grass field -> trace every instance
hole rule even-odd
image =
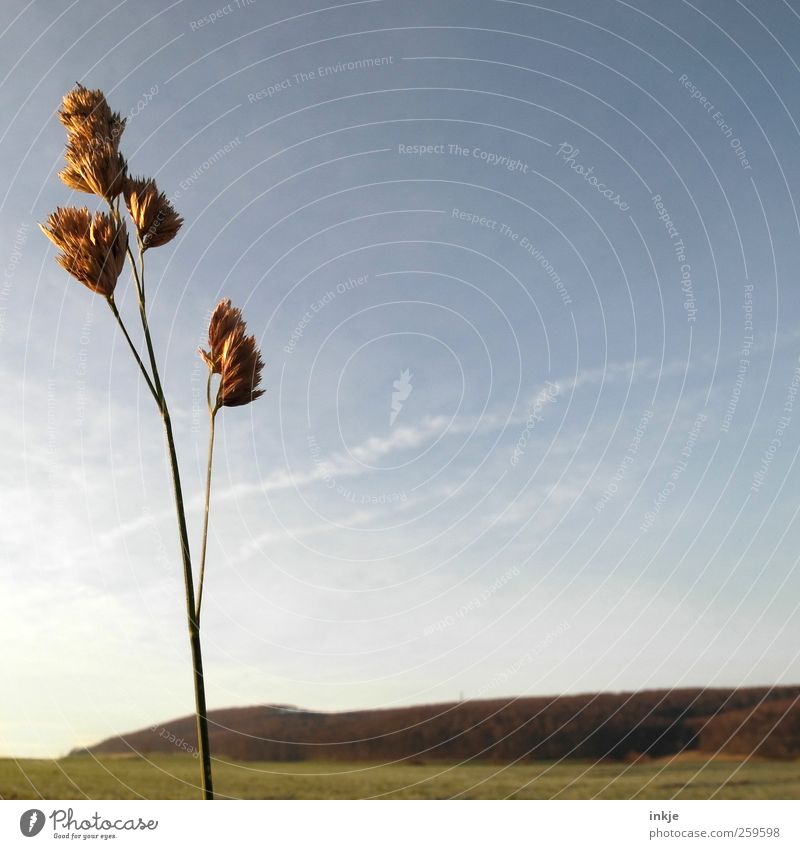
[[[301,763],[215,762],[215,790],[219,798],[296,799],[310,798],[481,799],[581,799],[594,798],[637,799],[800,799],[800,762],[686,759],[669,762],[652,761],[635,765],[568,762],[505,766],[495,763],[400,765]],[[72,757],[59,760],[22,760],[0,759],[0,798],[66,799],[77,798],[102,799],[196,799],[197,762],[191,756],[171,755],[151,757]]]

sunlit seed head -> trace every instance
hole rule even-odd
[[[108,297],[112,295],[124,266],[127,244],[127,234],[124,224],[117,225],[109,215],[99,212],[92,215],[86,207],[78,208],[57,208],[40,228],[59,250],[56,260],[65,270],[95,293]]]
[[[256,344],[255,336],[246,336],[246,324],[239,309],[232,306],[230,299],[222,299],[214,310],[209,324],[208,351],[200,349],[200,355],[211,371],[221,377],[217,395],[217,406],[239,406],[249,403],[264,394],[264,390],[258,389],[264,364]]]
[[[175,237],[184,221],[175,210],[164,193],[160,193],[154,180],[150,179],[129,177],[125,180],[123,191],[128,210],[137,230],[138,236],[143,249],[158,247],[167,243]]]

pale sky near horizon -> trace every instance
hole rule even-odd
[[[0,212],[0,499],[0,756],[49,756],[194,710],[180,564],[160,422],[105,304],[55,265],[53,248],[36,227],[58,205],[92,203],[59,182],[65,136],[55,110],[75,80],[104,90],[112,106],[129,117],[121,145],[134,175],[153,175],[187,222],[173,243],[148,253],[147,281],[154,332],[177,430],[193,543],[198,541],[206,441],[202,345],[209,310],[225,295],[241,308],[264,353],[267,394],[249,407],[223,410],[219,422],[203,632],[209,707],[278,703],[333,710],[491,697],[679,687],[798,684],[800,374],[797,270],[800,266],[800,3],[568,0],[543,5],[513,0],[313,2],[6,2],[0,14],[0,101],[2,105]],[[129,280],[117,288],[123,314],[137,326]]]

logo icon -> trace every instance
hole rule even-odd
[[[45,825],[45,815],[40,809],[31,809],[24,812],[20,818],[20,829],[22,834],[28,837],[32,837],[38,835]]]
[[[393,389],[391,401],[390,422],[390,426],[394,425],[395,421],[403,406],[403,404],[409,397],[413,388],[411,381],[412,376],[409,369],[405,369],[400,374],[399,379],[393,382]]]

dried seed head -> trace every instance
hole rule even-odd
[[[124,158],[117,150],[113,143],[105,141],[94,143],[81,137],[74,136],[68,141],[65,157],[68,166],[60,172],[59,176],[66,185],[73,189],[101,196],[110,202],[122,192],[126,177],[126,164]]]
[[[264,390],[256,388],[261,380],[261,374],[264,364],[257,347],[255,337],[245,335],[245,324],[241,323],[226,338],[223,344],[220,358],[222,368],[220,385],[218,391],[218,405],[234,407],[247,404],[264,394]]]
[[[39,227],[60,251],[56,259],[58,263],[74,277],[93,291],[109,298],[113,293],[118,279],[123,269],[127,245],[127,234],[124,224],[117,226],[110,216],[100,212],[92,215],[86,207],[78,208],[58,208],[49,216],[45,225]]]
[[[210,351],[200,350],[200,354],[212,373],[221,374],[216,406],[240,406],[249,403],[264,394],[264,390],[257,389],[264,364],[256,344],[255,336],[246,336],[246,324],[239,309],[232,307],[230,299],[223,299],[215,308],[209,324],[209,341]]]
[[[72,189],[101,196],[110,202],[122,192],[126,171],[126,163],[119,151],[119,140],[125,125],[125,120],[117,113],[112,112],[101,90],[89,90],[80,84],[63,98],[59,118],[68,131],[67,147],[65,156],[67,164],[59,175],[64,183]]]
[[[136,227],[143,249],[164,245],[173,239],[182,225],[183,221],[164,194],[159,191],[154,180],[141,178],[127,178],[123,188],[127,208]]]
[[[71,136],[81,137],[86,140],[103,141],[111,143],[117,147],[126,122],[119,113],[112,112],[101,90],[90,90],[79,84],[64,96],[58,118]]]
[[[223,299],[217,305],[210,318],[208,334],[208,343],[211,351],[199,350],[200,354],[213,373],[221,374],[221,354],[226,337],[239,325],[244,325],[240,309],[232,307],[230,299]]]

